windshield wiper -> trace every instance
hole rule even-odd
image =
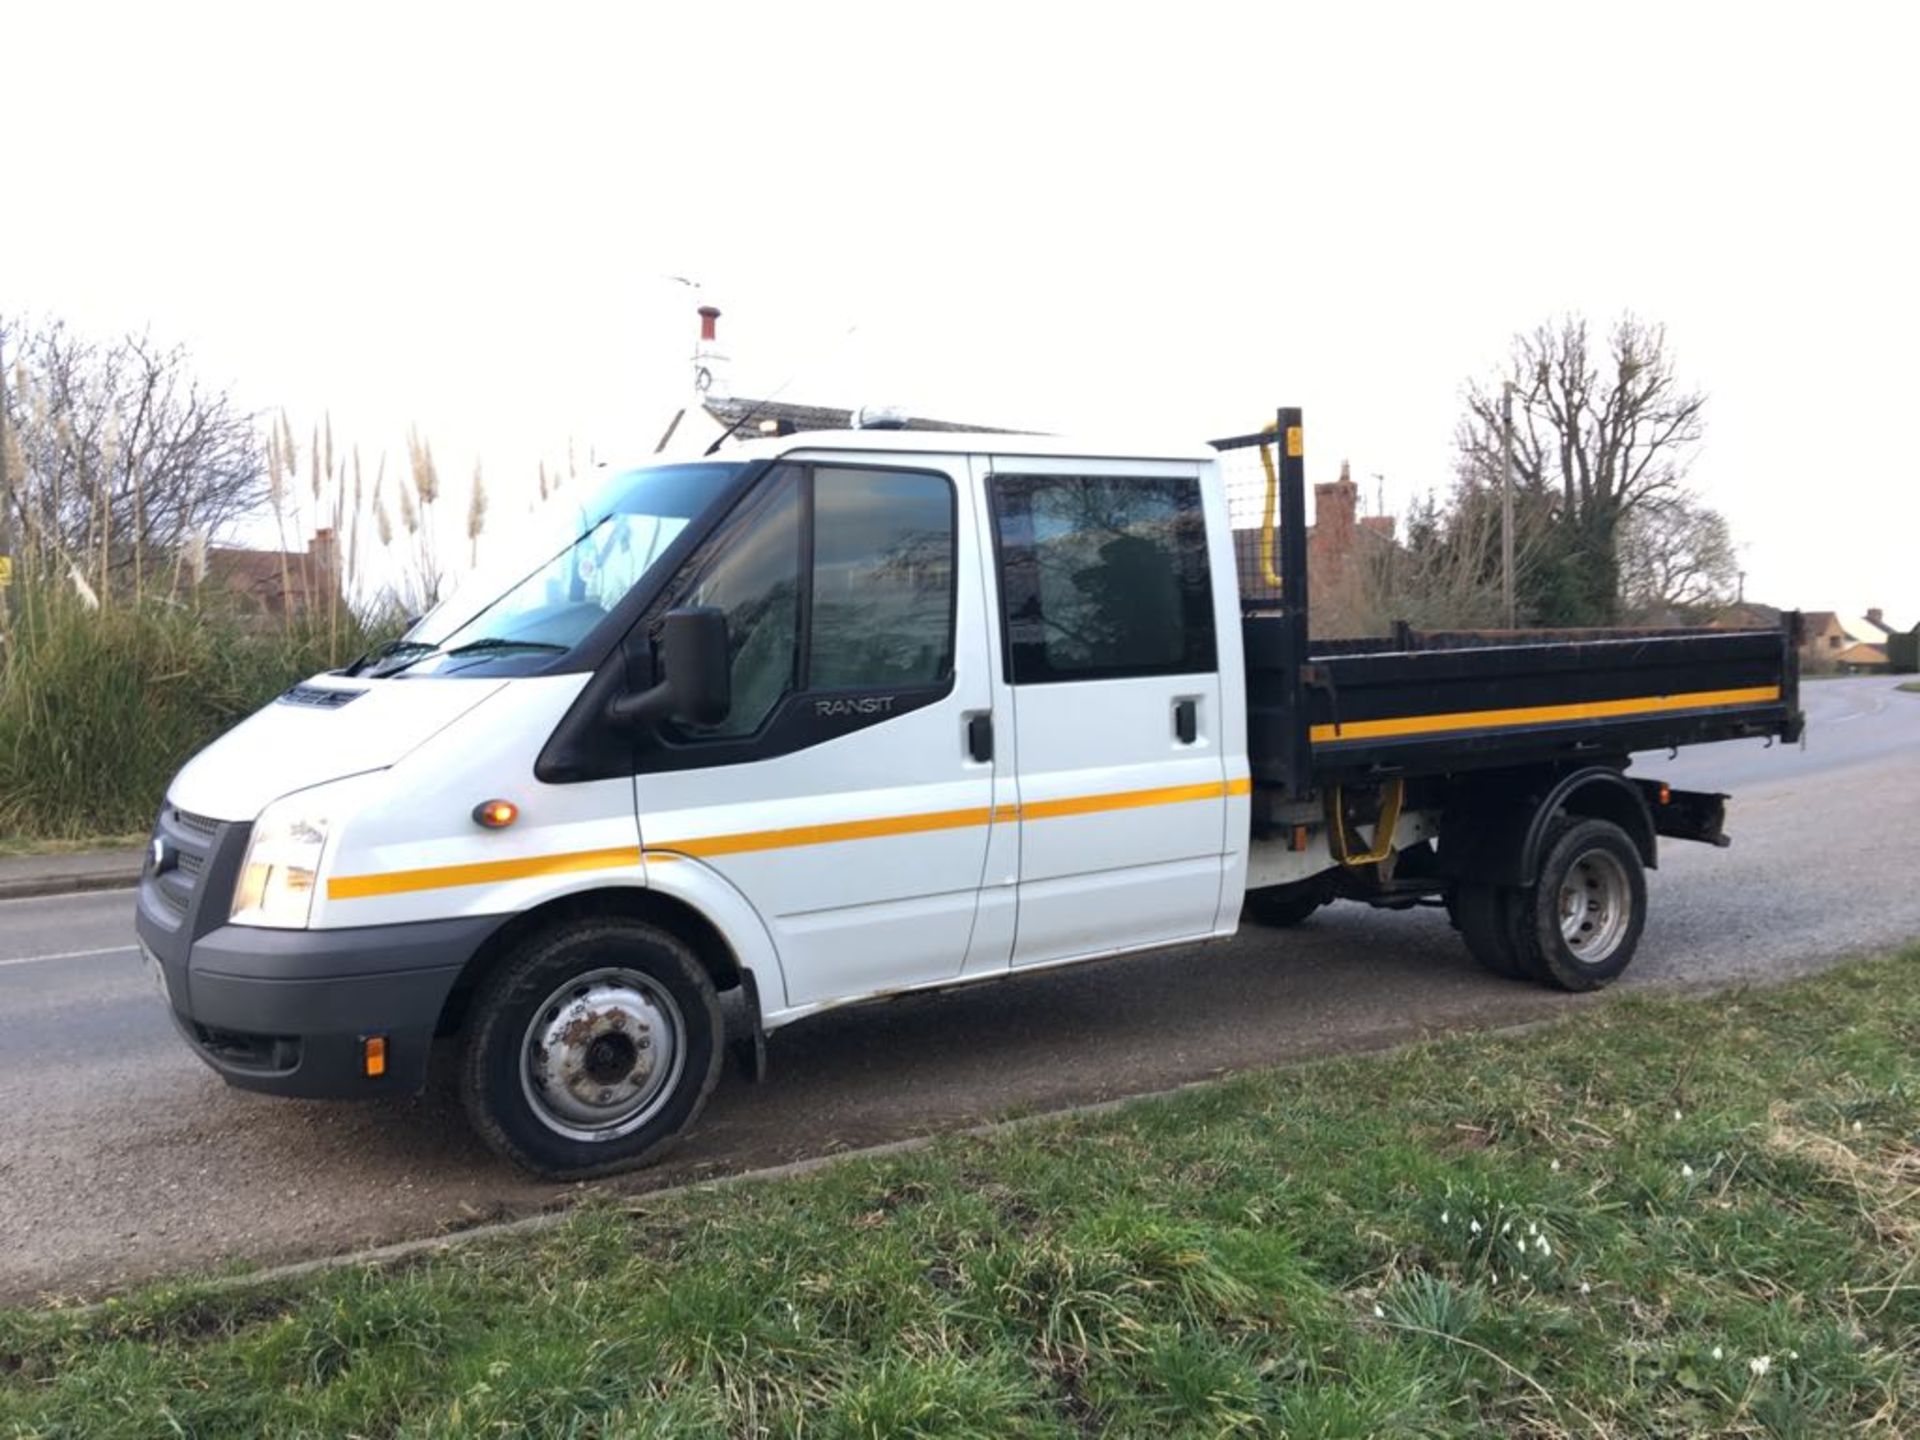
[[[569,650],[570,646],[553,642],[545,642],[505,637],[485,637],[442,652],[449,657],[489,651],[533,650],[554,653],[564,653]]]
[[[347,675],[359,675],[375,664],[383,660],[405,655],[419,655],[433,651],[437,647],[428,643],[395,638],[365,653],[344,669]]]

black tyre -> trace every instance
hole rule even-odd
[[[1470,952],[1482,966],[1495,973],[1515,980],[1534,980],[1539,978],[1530,949],[1516,927],[1519,892],[1507,887],[1481,883],[1462,883],[1453,893],[1449,910]]]
[[[1243,901],[1243,917],[1260,925],[1275,928],[1287,928],[1301,924],[1326,903],[1318,894],[1267,890],[1260,890],[1247,893]]]
[[[1533,971],[1541,980],[1571,992],[1599,989],[1621,974],[1632,960],[1645,923],[1647,890],[1641,857],[1631,838],[1619,827],[1602,819],[1568,818],[1549,835],[1536,884],[1518,895],[1517,931]]]
[[[695,1119],[717,1081],[721,1065],[723,1020],[712,981],[689,946],[666,932],[636,920],[605,916],[574,921],[528,939],[493,972],[474,997],[461,1067],[462,1092],[471,1122],[490,1147],[529,1170],[553,1178],[582,1178],[634,1167],[654,1157]]]

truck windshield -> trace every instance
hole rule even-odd
[[[470,580],[414,624],[403,637],[355,667],[368,675],[436,675],[525,673],[574,648],[655,565],[676,537],[715,501],[743,466],[737,462],[658,466],[626,471],[606,480],[585,505],[573,510],[559,537],[524,549],[509,563]]]

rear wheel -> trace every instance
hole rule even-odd
[[[1302,923],[1324,905],[1323,898],[1317,894],[1268,890],[1250,891],[1243,899],[1243,916],[1255,923],[1272,928],[1288,928]]]
[[[1634,956],[1646,916],[1646,883],[1641,857],[1631,838],[1619,827],[1601,819],[1569,819],[1550,835],[1536,884],[1520,894],[1516,933],[1538,978],[1568,991],[1585,991],[1603,987],[1623,972]]]
[[[1531,980],[1540,978],[1529,949],[1515,925],[1521,893],[1508,887],[1482,883],[1462,883],[1454,892],[1450,910],[1465,942],[1475,959],[1490,971],[1510,979]]]
[[[669,933],[631,919],[607,917],[576,921],[530,939],[510,955],[476,994],[462,1067],[463,1093],[471,1122],[493,1149],[531,1170],[550,1177],[585,1177],[629,1168],[652,1158],[693,1121],[717,1081],[724,1024],[711,980],[690,948]]]

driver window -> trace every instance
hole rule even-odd
[[[731,664],[732,709],[718,725],[692,730],[702,738],[740,737],[755,732],[795,683],[800,575],[798,485],[790,475],[740,532],[731,535],[678,604],[716,607],[726,613]]]

